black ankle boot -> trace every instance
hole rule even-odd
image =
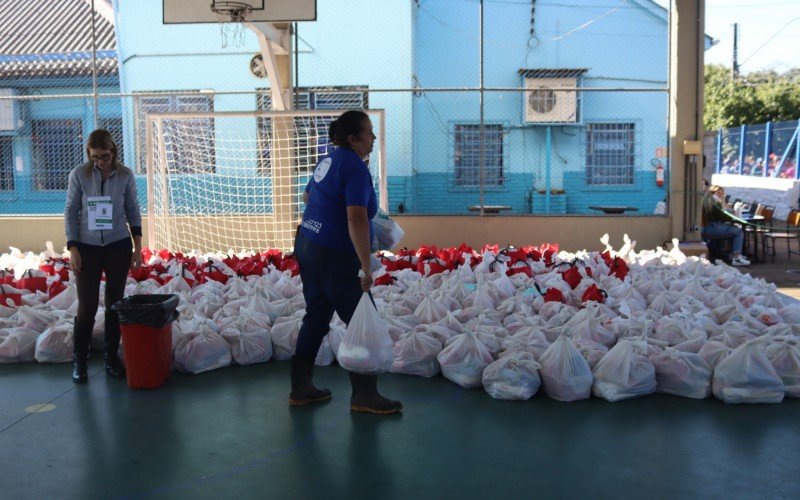
[[[327,389],[319,389],[314,386],[312,382],[315,359],[310,359],[293,356],[291,360],[291,392],[289,398],[289,406],[301,406],[309,403],[328,400],[331,399],[331,391]]]
[[[126,373],[125,366],[118,356],[114,355],[110,355],[106,352],[105,359],[105,370],[107,374],[113,377],[118,379],[122,379],[126,378]]]
[[[367,375],[350,372],[350,377],[352,388],[351,407],[351,411],[362,412],[366,412],[378,414],[392,414],[401,411],[403,407],[402,402],[386,399],[378,392],[377,383],[377,375]]]
[[[87,357],[84,355],[73,354],[73,367],[72,378],[74,383],[78,384],[82,384],[87,383],[88,380]]]

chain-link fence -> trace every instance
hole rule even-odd
[[[289,62],[295,86],[293,108],[307,110],[362,108],[385,110],[388,204],[391,213],[432,214],[601,214],[608,209],[623,209],[628,214],[651,214],[667,196],[668,177],[667,84],[668,11],[652,2],[584,0],[580,5],[557,1],[489,0],[421,0],[412,2],[317,0],[317,21],[291,24],[294,51]],[[256,35],[247,29],[239,42],[222,49],[218,25],[163,25],[160,0],[94,1],[98,13],[93,18],[89,1],[4,0],[1,17],[7,29],[0,54],[0,215],[61,214],[68,171],[85,161],[85,139],[94,128],[107,128],[118,141],[123,163],[136,171],[142,207],[147,211],[145,166],[147,155],[145,119],[151,113],[262,111],[271,109],[271,96]],[[215,160],[214,142],[186,144],[176,149],[190,176],[198,157],[211,166]],[[253,172],[270,168],[270,149],[264,146]],[[783,141],[776,126],[773,143]],[[259,132],[267,123],[254,123]]]

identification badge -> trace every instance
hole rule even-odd
[[[113,207],[110,196],[101,196],[97,197],[87,197],[89,226],[89,230],[109,230],[113,229]]]

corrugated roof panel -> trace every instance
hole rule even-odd
[[[0,79],[25,77],[76,76],[92,74],[91,58],[86,59],[86,54],[92,51],[91,6],[84,0],[0,0],[0,59]],[[109,51],[115,54],[116,46],[114,25],[95,12],[96,50],[106,52],[97,58],[98,72],[103,75],[115,74],[117,70],[116,56],[109,57]],[[54,60],[48,60],[47,56],[55,54],[62,56]],[[42,61],[30,56],[42,53]],[[12,56],[21,56],[16,61]]]

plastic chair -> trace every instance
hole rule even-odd
[[[800,255],[800,210],[794,209],[789,214],[787,218],[787,225],[784,231],[769,231],[763,234],[765,256],[768,251],[771,255],[773,264],[775,262],[776,250],[776,240],[786,240],[788,258],[791,259],[791,254],[796,254]],[[791,245],[792,241],[798,241],[798,250],[793,252]]]

